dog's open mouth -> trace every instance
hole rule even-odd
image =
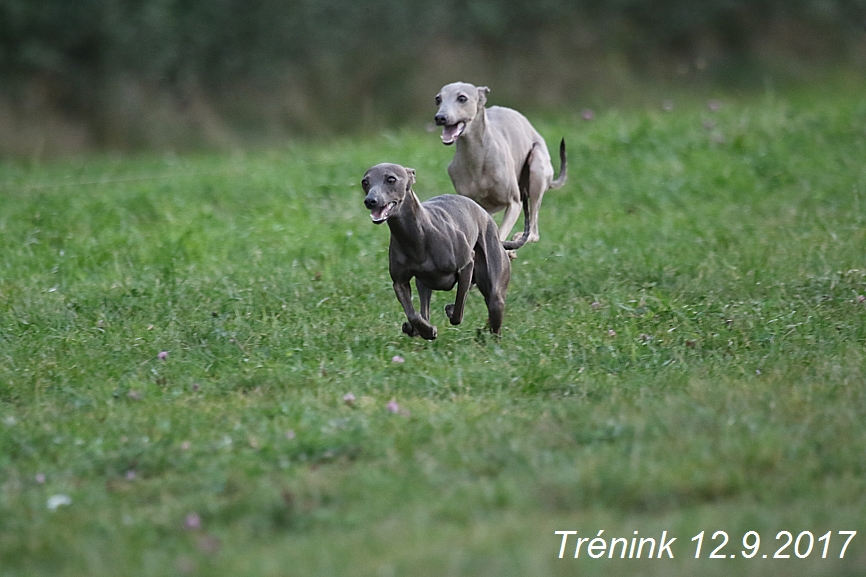
[[[374,224],[380,224],[386,221],[397,205],[397,201],[392,201],[392,202],[382,207],[376,208],[371,211],[371,218]]]
[[[444,144],[448,145],[453,144],[462,133],[466,126],[465,122],[461,121],[451,125],[444,125],[441,137]]]

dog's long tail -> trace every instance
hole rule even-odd
[[[550,184],[550,189],[557,189],[563,186],[567,180],[567,168],[566,147],[564,137],[561,141],[559,150],[560,154],[560,162],[561,160],[559,176]]]
[[[529,189],[530,169],[530,165],[536,144],[533,145],[526,158],[521,171],[518,182],[521,200],[523,205],[524,219],[524,232],[520,239],[512,241],[503,241],[502,246],[507,250],[515,250],[520,248],[526,243],[529,236],[531,223],[530,214]]]

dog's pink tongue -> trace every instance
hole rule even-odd
[[[382,208],[373,209],[371,212],[371,218],[374,220],[381,220],[381,219],[386,207],[380,207]]]

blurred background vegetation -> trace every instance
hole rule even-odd
[[[809,82],[834,69],[857,75],[866,68],[866,0],[467,0],[0,0],[0,155],[37,157],[102,149],[174,149],[206,146],[225,148],[284,140],[295,135],[314,136],[428,122],[433,112],[432,98],[442,84],[459,79],[492,87],[491,102],[537,111],[657,98],[656,90],[677,88],[697,92],[720,88],[748,90],[773,82]]]

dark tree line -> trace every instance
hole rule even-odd
[[[639,71],[647,53],[691,57],[711,37],[716,55],[747,62],[752,47],[779,21],[792,21],[826,39],[825,47],[842,54],[865,34],[866,0],[508,0],[102,0],[0,0],[0,94],[18,103],[20,87],[35,80],[49,87],[53,107],[84,117],[95,117],[112,108],[118,83],[146,85],[150,94],[174,95],[181,108],[192,90],[209,95],[232,91],[239,84],[261,91],[273,81],[298,84],[313,103],[333,107],[334,99],[363,95],[380,102],[383,78],[396,90],[405,90],[432,55],[452,45],[471,54],[526,61],[550,56],[535,52],[547,37],[561,42],[563,56],[618,52]],[[392,103],[386,108],[398,117],[410,112]],[[337,114],[336,125],[351,125],[352,119]],[[496,65],[486,68],[494,76]]]

